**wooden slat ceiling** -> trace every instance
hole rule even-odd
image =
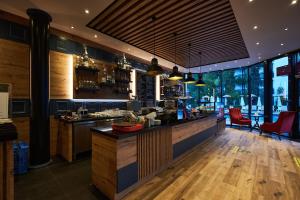
[[[88,24],[87,26],[98,31],[118,39],[148,52],[153,53],[154,41],[154,33],[156,40],[156,55],[174,63],[174,33],[177,33],[177,64],[184,67],[194,67],[250,57],[247,50],[229,0],[116,0],[92,20]],[[188,44],[191,43],[191,61],[189,66]],[[153,22],[152,17],[155,16],[156,20]],[[202,53],[200,60],[199,53]]]

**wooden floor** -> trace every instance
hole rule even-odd
[[[150,200],[154,199],[161,200],[199,200],[208,200],[212,199],[217,200],[264,200],[275,199],[300,200],[300,143],[295,142],[284,139],[280,141],[275,137],[259,136],[257,132],[250,133],[250,132],[227,128],[225,132],[194,149],[193,152],[184,159],[177,161],[174,166],[156,176],[125,197],[126,200]],[[299,159],[298,165],[297,158]]]

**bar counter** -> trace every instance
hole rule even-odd
[[[178,122],[176,123],[148,128],[132,133],[121,133],[113,131],[107,126],[91,128],[92,134],[92,181],[96,188],[97,188],[111,200],[120,199],[136,187],[152,177],[172,164],[174,160],[184,156],[190,150],[210,137],[215,135],[218,131],[218,122],[215,113],[196,120]]]
[[[17,139],[17,133],[16,128],[12,123],[9,123],[5,124],[0,124],[0,200],[13,200],[14,198],[14,177],[13,170],[14,166],[13,149],[13,140]]]
[[[59,155],[69,162],[73,162],[77,157],[77,155],[83,153],[91,151],[92,142],[90,129],[94,127],[111,125],[109,124],[122,118],[118,117],[111,117],[109,118],[92,118],[70,119],[59,119],[58,130],[58,146],[57,150]]]

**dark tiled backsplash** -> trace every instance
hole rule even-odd
[[[103,102],[83,101],[81,102],[77,100],[75,101],[70,100],[66,100],[52,99],[50,102],[49,107],[50,111],[50,115],[58,115],[66,111],[71,111],[75,112],[80,106],[87,108],[89,112],[97,112],[102,111],[106,109],[112,109],[116,108],[123,109],[127,109],[127,105],[126,102]],[[30,116],[30,100],[28,99],[13,99],[12,102],[12,117],[21,117]]]

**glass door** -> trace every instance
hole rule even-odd
[[[289,82],[288,80],[289,70],[288,68],[289,60],[287,56],[272,61],[272,85],[273,83],[272,90],[272,120],[273,122],[277,121],[280,112],[283,111],[287,111],[288,109],[288,92]]]

